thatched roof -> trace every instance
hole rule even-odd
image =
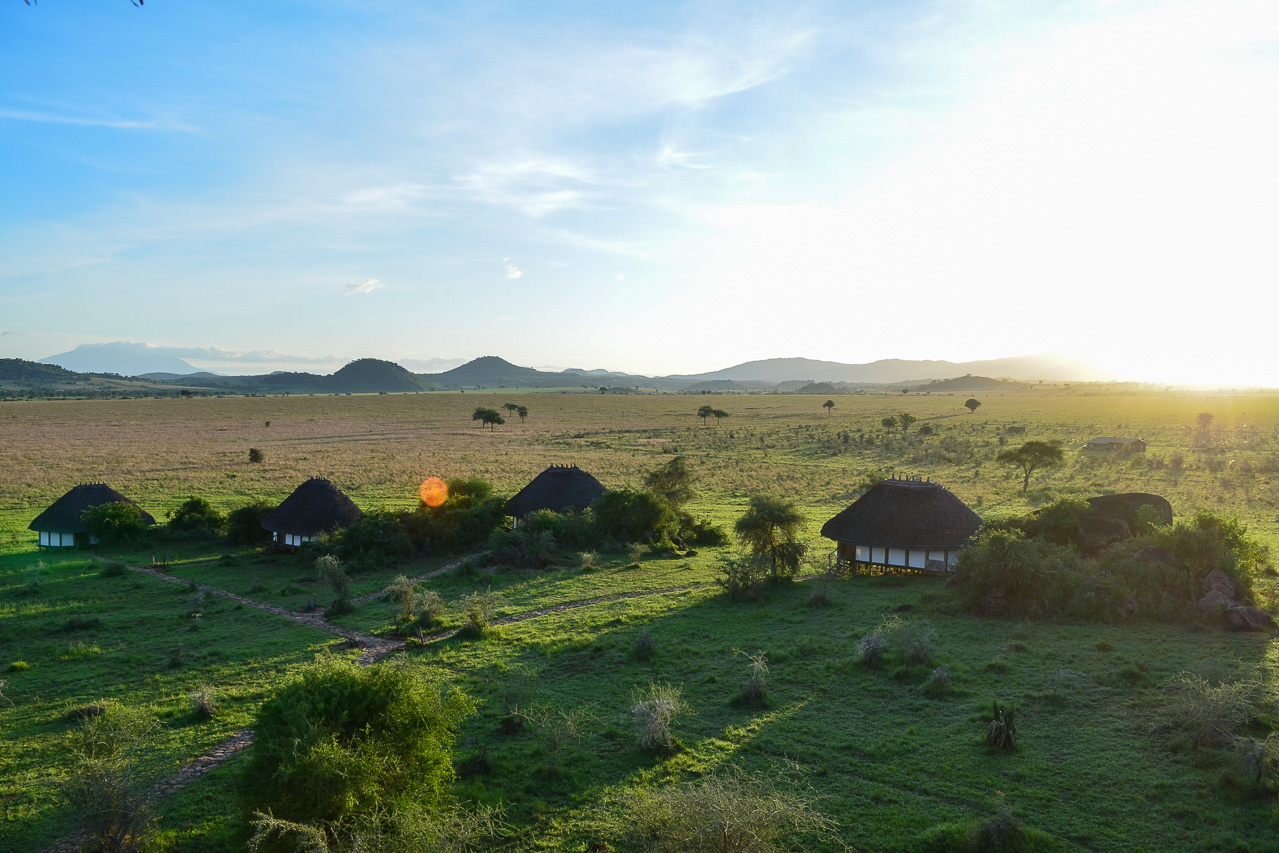
[[[981,525],[981,519],[957,497],[937,483],[927,481],[888,479],[878,483],[851,505],[826,523],[821,530],[822,536],[844,543],[915,549],[954,549],[963,545]]]
[[[1159,495],[1148,493],[1124,493],[1087,498],[1095,513],[1122,519],[1132,526],[1137,526],[1137,510],[1144,505],[1150,505],[1158,512],[1162,523],[1166,525],[1173,522],[1173,514],[1171,506],[1167,499]]]
[[[340,490],[326,478],[310,478],[300,486],[262,521],[262,527],[274,533],[283,533],[309,537],[346,528],[362,515],[362,511]]]
[[[82,517],[85,510],[105,504],[122,502],[137,506],[134,502],[104,483],[88,483],[75,486],[51,505],[30,524],[28,529],[39,532],[86,533],[88,529]],[[144,524],[155,525],[155,519],[148,513],[139,507]]]
[[[575,466],[551,465],[506,503],[505,513],[518,519],[539,510],[563,511],[570,508],[585,509],[607,489],[593,476]]]

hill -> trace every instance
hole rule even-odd
[[[114,373],[124,376],[139,376],[150,373],[168,373],[179,375],[193,374],[198,370],[186,361],[158,348],[141,343],[118,341],[104,344],[82,344],[71,351],[39,359],[40,363],[57,365],[73,371],[84,373]]]
[[[325,379],[321,386],[334,393],[394,393],[430,390],[431,385],[420,376],[395,363],[371,358],[364,358],[351,362]]]
[[[688,384],[716,380],[755,381],[778,383],[790,380],[805,380],[811,382],[841,382],[858,385],[922,382],[954,378],[970,374],[1028,380],[1079,381],[1099,381],[1108,378],[1091,365],[1051,355],[1037,355],[960,363],[946,361],[889,359],[863,364],[850,364],[801,358],[781,358],[752,361],[708,373],[663,377],[669,380],[681,380]]]

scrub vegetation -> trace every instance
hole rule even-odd
[[[1215,568],[1262,610],[1276,609],[1269,547],[1279,544],[1279,398],[1116,394],[1086,385],[983,396],[979,410],[955,395],[875,396],[738,396],[718,429],[693,416],[686,396],[492,393],[0,403],[0,745],[0,838],[29,850],[88,829],[104,848],[176,851],[404,849],[619,850],[991,850],[1268,849],[1279,821],[1279,701],[1274,631],[1237,632],[1193,605],[1200,577]],[[893,470],[938,479],[989,522],[948,587],[941,578],[833,575],[819,525]],[[37,550],[27,523],[76,482],[103,479],[165,523],[142,530],[105,511],[101,531],[120,534],[88,550]],[[254,531],[266,511],[316,472],[338,484],[367,514],[352,530],[289,553],[270,553]],[[501,528],[501,503],[551,463],[577,463],[615,492],[588,516],[535,515],[515,531]],[[1084,497],[1122,491],[1159,493],[1174,506],[1173,525],[1143,515],[1137,538],[1100,551],[1070,537]],[[174,793],[151,798],[151,786],[250,726],[259,734],[248,748]],[[1027,473],[998,457],[1033,440],[1062,448],[1062,462]],[[535,409],[537,417],[499,430],[476,429],[467,414],[508,404]],[[1146,454],[1079,451],[1094,435],[1142,436]],[[355,664],[365,649],[332,630],[404,647],[367,667]],[[442,507],[423,507],[417,487],[429,475],[449,482]],[[93,804],[114,797],[126,819],[104,827]],[[1181,562],[1148,564],[1134,554],[1154,544]]]

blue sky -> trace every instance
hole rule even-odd
[[[706,3],[173,2],[2,0],[0,21],[0,357],[40,358],[87,343],[131,341],[178,349],[195,365],[230,373],[285,368],[327,371],[362,355],[404,361],[498,355],[531,367],[598,367],[650,374],[710,370],[752,359],[790,355],[857,363],[892,357],[967,360],[1046,351],[1087,357],[1141,379],[1279,384],[1270,346],[1279,211],[1279,3],[1241,0]]]

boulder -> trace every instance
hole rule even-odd
[[[1161,547],[1152,545],[1138,551],[1133,555],[1139,559],[1175,567],[1183,565],[1183,561],[1173,553]]]
[[[1212,589],[1197,602],[1202,610],[1210,610],[1218,608],[1230,608],[1236,606],[1233,597],[1227,595],[1217,589]]]
[[[1237,590],[1232,579],[1220,569],[1214,569],[1201,580],[1201,585],[1205,592],[1219,591],[1230,600],[1233,605],[1237,595]]]
[[[1229,624],[1234,628],[1240,630],[1261,630],[1271,627],[1274,623],[1273,617],[1269,614],[1254,607],[1242,606],[1236,606],[1225,609],[1225,616]]]

